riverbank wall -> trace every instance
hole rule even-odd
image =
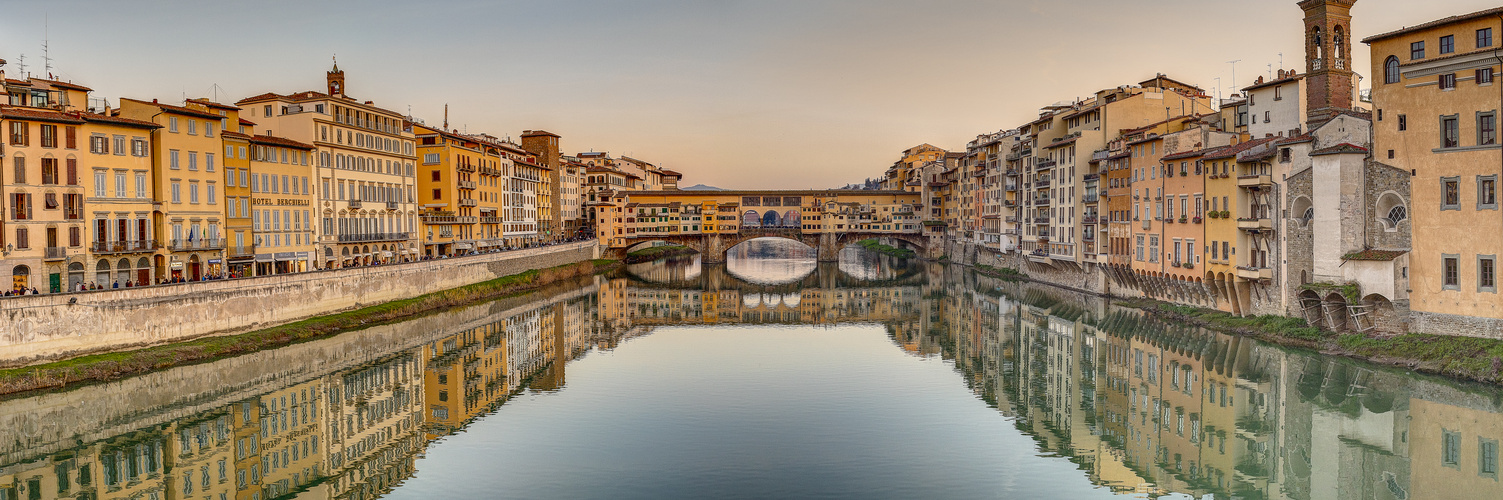
[[[65,294],[14,297],[0,300],[0,312],[6,320],[0,324],[0,367],[10,367],[89,354],[177,342],[205,336],[245,332],[309,318],[455,288],[525,272],[598,258],[599,250],[594,240],[540,248],[385,266],[355,268],[232,280],[191,283],[167,287],[148,287]]]

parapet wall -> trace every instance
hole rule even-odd
[[[199,283],[6,298],[0,300],[0,366],[13,366],[95,352],[174,342],[209,335],[249,331],[316,316],[418,296],[524,272],[588,260],[599,255],[595,241],[540,248],[412,263]]]

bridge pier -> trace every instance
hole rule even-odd
[[[840,247],[838,243],[838,236],[833,233],[820,233],[819,238],[818,245],[811,245],[817,247],[818,259],[819,262],[838,262]]]

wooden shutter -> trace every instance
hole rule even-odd
[[[78,185],[77,168],[77,160],[74,158],[68,158],[66,161],[66,183],[69,185]]]
[[[32,204],[32,194],[28,193],[22,195],[25,199],[25,214],[28,219],[35,219]]]
[[[21,156],[16,156],[14,159],[14,174],[11,183],[24,184],[26,181],[26,171],[25,158]]]
[[[81,231],[79,227],[74,226],[69,228],[69,246],[76,247],[81,246]]]
[[[29,247],[28,229],[24,227],[21,227],[16,229],[17,239],[17,248],[21,248],[24,249]]]
[[[76,127],[72,126],[67,126],[65,129],[65,147],[69,149],[77,149],[76,140]]]

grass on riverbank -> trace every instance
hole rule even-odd
[[[1146,299],[1132,299],[1120,304],[1200,326],[1250,336],[1273,343],[1316,349],[1322,353],[1351,357],[1379,364],[1402,367],[1419,372],[1490,383],[1503,382],[1503,340],[1455,336],[1411,333],[1389,337],[1372,337],[1361,333],[1342,334],[1307,326],[1303,319],[1273,315],[1238,317],[1225,312],[1172,304]]]
[[[665,245],[652,247],[627,253],[623,262],[629,264],[643,262],[648,262],[662,258],[684,255],[689,255],[698,252],[688,247],[680,245]]]
[[[1015,269],[1009,268],[999,268],[983,264],[976,264],[973,267],[977,273],[1003,280],[1010,281],[1019,281],[1027,278],[1026,275]]]
[[[857,242],[857,245],[868,250],[894,257],[899,258],[909,259],[917,257],[917,253],[912,250],[894,247],[880,243],[877,239],[868,239]]]
[[[522,273],[411,298],[313,318],[240,334],[211,337],[129,351],[91,355],[39,365],[0,370],[0,395],[58,387],[81,382],[108,380],[184,364],[211,360],[293,343],[339,332],[418,315],[453,306],[520,293],[563,280],[603,272],[617,267],[620,263],[610,260],[593,260]]]

